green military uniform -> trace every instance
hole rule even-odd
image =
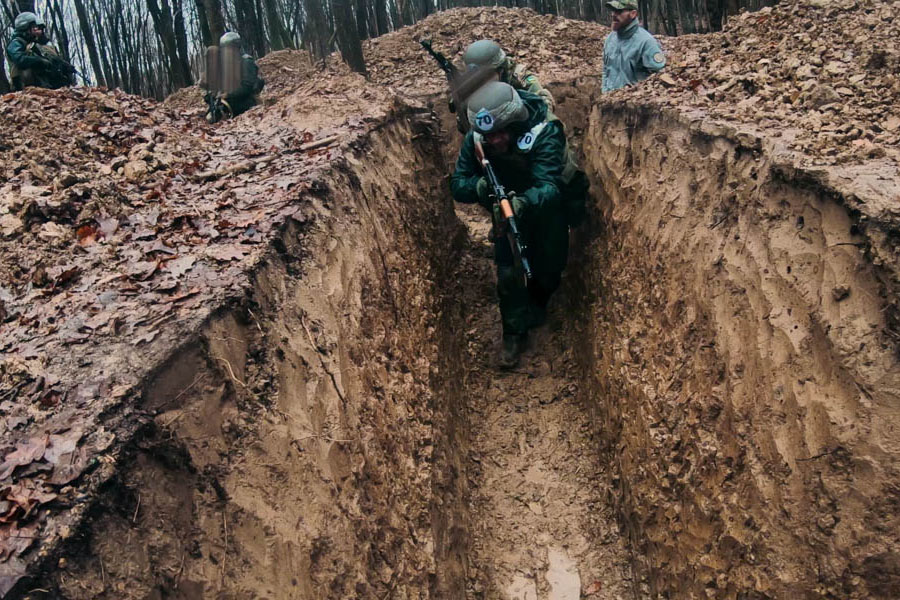
[[[257,96],[259,92],[263,89],[264,82],[259,76],[259,70],[254,58],[248,54],[244,54],[241,58],[241,81],[238,89],[228,94],[224,98],[231,108],[232,116],[236,116],[250,109],[258,103]]]
[[[561,274],[567,261],[569,223],[575,225],[584,207],[587,182],[583,172],[577,170],[568,147],[562,123],[550,113],[546,101],[541,97],[528,91],[516,91],[527,111],[527,119],[509,127],[512,141],[508,153],[492,156],[490,146],[484,145],[486,153],[502,185],[516,194],[517,220],[526,240],[533,278],[526,288],[496,213],[494,220],[495,261],[497,266],[498,292],[504,334],[522,335],[543,321],[547,302],[560,283]],[[479,203],[492,211],[491,201],[485,197],[483,175],[475,150],[475,142],[482,140],[482,133],[473,130],[466,134],[451,180],[451,190],[455,200],[462,203]],[[477,92],[471,99],[468,113],[471,119],[476,98]]]
[[[56,48],[51,45],[43,32],[45,26],[42,20],[34,13],[26,12],[18,15],[15,21],[15,33],[7,46],[6,52],[10,67],[10,76],[14,89],[21,90],[28,86],[56,89],[74,84],[75,69],[67,62],[62,59]],[[41,27],[41,33],[36,39],[30,31],[32,27]]]
[[[240,54],[241,38],[236,32],[227,32],[220,39],[219,47],[210,47],[207,52],[207,64],[202,85],[208,89],[205,100],[210,107],[205,118],[213,124],[223,117],[233,117],[241,114],[257,104],[259,92],[263,89],[265,82],[259,75],[259,70],[254,58],[248,54]]]

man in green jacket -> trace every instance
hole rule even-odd
[[[74,67],[60,57],[59,52],[49,42],[44,21],[33,12],[21,12],[14,21],[14,34],[7,47],[7,55],[10,65],[10,74],[14,90],[21,90],[28,86],[56,89],[74,84]]]
[[[568,148],[562,123],[548,111],[547,103],[541,97],[526,91],[519,91],[504,82],[489,82],[469,97],[467,115],[472,127],[464,139],[451,180],[451,191],[456,202],[480,204],[493,214],[493,236],[497,269],[497,285],[503,332],[500,367],[513,368],[524,349],[528,330],[543,323],[549,299],[558,286],[567,261],[568,227],[576,224],[584,206],[587,183],[584,173],[578,170]],[[502,185],[510,192],[510,203],[527,246],[526,257],[530,264],[533,275],[526,285],[521,266],[517,265],[506,231],[507,224],[497,210],[496,201],[476,152],[476,146],[480,146]]]
[[[664,68],[666,60],[658,41],[647,30],[640,26],[638,19],[638,6],[636,0],[613,0],[606,3],[612,10],[612,32],[607,36],[604,46],[602,93],[606,93],[641,81]]]

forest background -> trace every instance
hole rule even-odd
[[[204,47],[215,44],[224,31],[238,31],[244,40],[245,51],[257,57],[286,48],[303,48],[318,60],[338,49],[352,69],[365,74],[362,41],[414,23],[435,12],[462,6],[498,6],[529,8],[541,14],[556,14],[570,18],[609,23],[610,11],[603,0],[159,0],[0,0],[1,37],[4,49],[13,34],[12,23],[18,12],[31,11],[41,15],[47,24],[50,37],[65,58],[80,70],[79,83],[120,88],[126,92],[161,99],[178,89],[193,84],[199,77]],[[720,30],[730,15],[772,4],[775,0],[639,0],[641,20],[650,31],[671,36]],[[7,60],[0,72],[0,93],[10,92]]]

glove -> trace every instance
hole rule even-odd
[[[476,186],[476,194],[481,204],[486,205],[490,202],[491,191],[490,186],[486,178],[482,177],[478,179]]]
[[[522,196],[516,195],[511,195],[509,199],[515,216],[521,218],[526,218],[527,209],[528,205],[526,201]]]

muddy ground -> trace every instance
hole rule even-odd
[[[160,105],[112,92],[79,90],[17,94],[1,99],[0,119],[13,134],[3,148],[0,406],[5,446],[0,473],[0,592],[10,598],[644,598],[893,598],[900,594],[897,484],[898,313],[896,174],[890,129],[859,133],[884,151],[868,156],[865,143],[834,161],[798,136],[774,135],[767,120],[720,112],[732,87],[696,102],[690,84],[715,56],[735,36],[773,36],[781,24],[837,10],[860,19],[883,19],[888,3],[864,2],[863,10],[787,2],[782,12],[737,20],[692,63],[683,40],[664,40],[677,57],[672,80],[603,98],[596,92],[604,27],[509,9],[456,9],[367,44],[372,81],[351,74],[334,58],[314,65],[303,52],[279,52],[260,61],[269,84],[261,107],[216,128],[197,120],[198,100],[187,89]],[[443,76],[416,47],[425,36],[454,57],[489,24],[551,85],[562,118],[593,183],[589,221],[574,234],[567,277],[517,370],[496,369],[498,329],[487,215],[451,204],[445,183],[459,140],[442,94]],[[878,119],[895,104],[890,87],[879,84]],[[50,104],[58,111],[53,123],[34,109]],[[857,59],[830,48],[845,69]],[[868,106],[850,103],[856,119]]]

